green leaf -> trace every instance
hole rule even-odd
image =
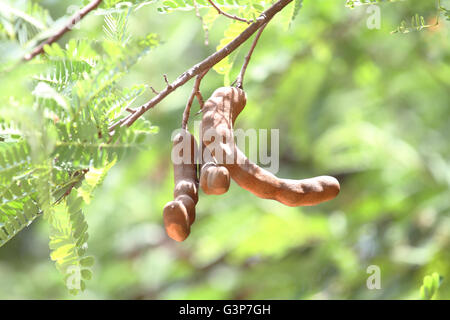
[[[247,28],[247,24],[240,22],[232,21],[224,32],[224,36],[220,42],[216,49],[218,51],[224,47],[236,37],[244,30]],[[225,86],[229,85],[230,81],[230,72],[233,65],[233,61],[231,57],[227,56],[221,61],[213,67],[216,72],[224,76],[224,84]]]
[[[94,265],[95,261],[94,257],[90,256],[86,257],[80,260],[80,265],[84,267],[90,267]]]
[[[55,207],[54,213],[49,221],[51,222],[49,246],[51,250],[50,257],[55,263],[58,270],[63,274],[69,291],[75,294],[84,290],[82,279],[90,279],[92,275],[88,267],[93,264],[92,257],[85,257],[85,252],[87,238],[87,224],[84,219],[84,215],[80,209],[83,202],[83,199],[72,192],[65,201]],[[73,288],[74,284],[79,287]]]
[[[2,215],[0,214],[0,222],[4,221],[2,227],[0,223],[0,247],[5,244],[21,231],[35,220],[39,216],[40,212],[36,205],[32,201],[28,196],[24,196],[26,197],[15,199],[8,207],[6,202],[0,205],[0,212],[7,210],[12,212],[12,214],[2,218]]]
[[[294,21],[298,14],[303,4],[303,0],[295,0],[291,18],[290,23],[290,24]]]
[[[441,278],[439,274],[435,272],[431,275],[429,275],[425,276],[423,280],[423,284],[420,289],[420,293],[421,299],[425,300],[429,300],[433,299],[436,295],[440,286],[441,282]]]
[[[92,271],[88,269],[84,269],[81,271],[81,275],[84,280],[90,280],[92,277]]]
[[[115,164],[117,160],[113,160],[105,166],[101,168],[97,168],[91,167],[86,174],[81,186],[78,190],[78,193],[88,205],[91,200],[93,191],[102,183],[108,172]]]

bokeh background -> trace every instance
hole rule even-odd
[[[88,281],[86,291],[76,297],[69,295],[49,255],[47,226],[41,218],[0,250],[0,299],[418,299],[423,276],[437,271],[443,278],[438,298],[450,299],[450,22],[442,18],[439,27],[406,34],[390,34],[402,21],[419,12],[432,24],[436,13],[434,1],[409,1],[380,5],[381,29],[368,29],[366,7],[347,9],[343,0],[305,1],[296,21],[287,29],[284,17],[277,17],[265,30],[251,61],[245,83],[249,102],[235,125],[239,128],[280,129],[280,177],[300,178],[325,174],[337,176],[341,183],[341,193],[335,200],[313,207],[290,208],[273,201],[259,199],[233,183],[229,192],[222,196],[200,195],[196,220],[189,239],[182,243],[173,242],[164,233],[161,208],[172,199],[173,177],[170,160],[171,132],[179,126],[191,83],[179,89],[145,116],[160,129],[145,149],[135,151],[112,169],[90,205],[85,208],[90,237],[88,253],[96,257],[93,280]],[[209,33],[209,45],[204,44],[205,35],[195,12],[158,13],[156,3],[146,6],[131,16],[129,28],[135,36],[156,32],[163,43],[135,66],[123,82],[124,87],[143,82],[160,90],[164,85],[163,74],[172,80],[188,68],[213,52],[223,35],[226,17],[218,17]],[[91,15],[81,22],[81,27],[65,36],[60,42],[76,37],[103,38],[103,15]],[[223,84],[223,76],[211,71],[202,82],[201,92],[206,97]],[[369,290],[366,285],[369,265],[379,266],[381,273],[381,290]],[[55,18],[64,14],[72,1],[41,0]],[[248,43],[237,54],[232,79],[236,76],[248,48]],[[135,105],[152,97],[149,93]]]

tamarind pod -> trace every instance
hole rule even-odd
[[[202,155],[203,163],[201,167],[200,174],[200,180],[199,184],[205,194],[212,195],[220,195],[225,193],[228,191],[230,184],[230,176],[228,171],[225,167],[216,164],[214,159],[208,149],[202,143]]]
[[[185,207],[181,201],[176,200],[168,202],[163,210],[163,216],[166,233],[173,239],[177,241],[183,241],[187,238],[190,233],[190,228],[189,219],[187,211]]]
[[[301,180],[280,179],[268,171],[251,162],[235,145],[232,130],[235,119],[244,108],[246,101],[245,93],[237,88],[218,88],[205,103],[203,108],[202,131],[202,141],[217,159],[216,150],[224,161],[222,165],[227,168],[232,179],[243,188],[262,198],[276,200],[288,206],[301,206],[314,205],[332,199],[337,196],[340,190],[339,182],[333,177],[324,176]],[[215,141],[207,137],[207,130],[213,130],[213,137],[222,137],[225,143],[215,143],[213,148],[211,144]],[[226,158],[231,155],[231,160]]]
[[[206,170],[208,169],[209,164],[202,164],[200,170],[200,174],[199,185],[203,192],[208,195],[212,195],[213,193],[208,187],[208,182]]]
[[[206,130],[214,130],[218,133],[214,136],[222,136],[227,137],[233,133],[229,130],[233,128],[235,120],[245,106],[246,102],[246,95],[244,91],[238,88],[230,87],[222,87],[215,90],[209,99],[204,104],[202,108],[203,117],[202,120],[202,133]]]
[[[244,91],[238,88],[232,87],[220,87],[214,91],[210,98],[205,102],[202,108],[204,114],[203,119],[211,117],[205,117],[205,112],[213,111],[215,115],[214,119],[217,124],[221,124],[225,122],[230,125],[228,126],[231,128],[235,121],[235,120],[244,108],[246,104],[246,95]]]
[[[236,162],[233,164],[223,164],[229,170],[231,178],[241,187],[264,199],[272,199],[291,207],[300,206],[309,206],[333,199],[337,196],[340,190],[339,182],[334,177],[328,176],[322,176],[299,180],[285,179],[281,179],[252,162],[235,146],[235,156]]]
[[[200,178],[200,186],[205,194],[212,195],[220,195],[225,193],[228,191],[230,184],[230,175],[228,169],[223,166],[219,166],[213,163],[206,163],[202,168]]]
[[[205,173],[207,166],[205,165],[201,165],[200,172],[199,187],[202,189],[205,194],[210,195],[213,193],[209,190],[208,185],[207,175]]]
[[[174,173],[174,181],[175,185],[174,192],[174,196],[175,200],[167,203],[163,210],[163,216],[166,232],[171,238],[177,241],[184,241],[190,233],[190,226],[195,220],[195,205],[198,200],[198,190],[197,163],[196,159],[197,155],[197,144],[194,137],[186,130],[183,130],[175,136],[172,148],[172,157]]]
[[[227,168],[223,166],[217,165],[217,166],[209,168],[208,173],[208,188],[214,192],[214,194],[219,195],[226,193],[228,191],[230,184],[230,176],[229,172]]]
[[[174,137],[172,152],[172,156],[174,175],[174,181],[175,185],[174,192],[174,199],[181,195],[187,195],[192,198],[195,204],[198,202],[198,188],[197,167],[197,163],[196,159],[198,151],[197,148],[197,144],[194,137],[186,130],[183,130]],[[187,150],[188,154],[184,154]]]
[[[178,196],[175,199],[175,201],[180,201],[184,206],[187,212],[189,220],[189,225],[191,225],[194,223],[196,215],[195,207],[195,203],[193,199],[187,195],[183,194]]]
[[[176,198],[180,196],[185,195],[189,196],[194,202],[196,204],[198,201],[198,183],[196,180],[190,179],[183,179],[185,180],[180,180],[176,183],[173,196]]]
[[[229,133],[236,118],[246,105],[246,96],[244,91],[240,89],[232,87],[222,87],[215,90],[211,97],[208,99],[202,108],[203,112],[202,128],[214,129],[218,132],[213,136],[224,136]],[[200,175],[200,186],[206,194],[220,195],[228,191],[230,183],[230,176],[228,170],[223,166],[219,164],[214,165],[215,160],[207,148],[205,150],[205,145],[202,143],[203,166]]]

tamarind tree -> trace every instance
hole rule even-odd
[[[187,130],[198,109],[203,111],[203,117],[213,117],[210,112],[219,112],[202,96],[213,92],[200,89],[202,84],[209,83],[242,89],[248,87],[245,76],[252,68],[252,56],[258,51],[260,39],[272,36],[271,29],[289,33],[293,26],[305,33],[293,43],[285,45],[299,48],[297,55],[315,55],[320,59],[330,53],[318,46],[313,53],[300,42],[308,39],[309,19],[301,20],[303,7],[317,7],[316,1],[290,0],[267,1],[251,0],[174,0],[151,1],[87,0],[60,4],[50,12],[45,1],[22,1],[0,0],[0,123],[0,248],[19,234],[26,231],[36,220],[44,220],[48,228],[50,255],[64,279],[70,293],[76,294],[85,289],[85,281],[91,279],[95,259],[88,251],[89,233],[85,211],[97,195],[95,191],[115,167],[127,158],[151,148],[156,135],[164,136],[167,146],[171,145],[167,132],[180,127]],[[246,167],[231,165],[218,166],[206,158],[203,169],[205,173],[200,183],[205,194],[224,194],[230,186],[230,177],[245,189],[260,197],[274,199],[291,206],[317,203],[336,197],[340,185],[330,177],[298,183],[270,175],[252,163]],[[164,64],[170,72],[156,75],[150,70],[152,82],[159,78],[159,83],[151,83],[144,77],[130,80],[129,74],[167,45],[173,50],[179,50],[165,32],[165,18],[175,14],[180,19],[195,18],[195,30],[186,30],[184,36],[204,42],[193,55],[196,59],[166,56]],[[401,20],[394,21],[390,30],[405,38],[407,33],[428,32],[442,26],[450,13],[446,3],[437,0],[424,18],[422,5],[412,0]],[[169,235],[183,241],[187,236],[190,225],[194,222],[198,191],[190,192],[187,186],[182,190],[175,190],[174,199],[164,208],[166,226],[170,224],[176,208],[182,207],[184,220],[176,225],[182,229],[168,229]],[[181,93],[186,104],[176,115],[179,125],[154,122],[152,110],[166,109],[173,96]],[[395,1],[375,1],[340,1],[340,6],[348,11],[380,3],[389,12],[397,10]],[[146,12],[159,12],[154,29],[133,31],[133,23],[146,17]],[[278,112],[274,106],[265,111],[253,109],[245,114],[267,112],[282,118],[285,123],[297,117],[300,125],[308,125],[293,110],[291,115]],[[189,180],[185,174],[197,168],[175,167],[175,185],[181,181],[195,185],[196,173]],[[265,57],[266,65],[272,64],[273,80],[289,71],[277,63],[277,56]],[[329,159],[340,146],[328,143],[329,149],[317,144],[317,154]],[[348,168],[337,158],[334,172],[344,178]],[[343,24],[336,27],[335,32],[356,32],[354,26]],[[313,69],[308,71],[312,87],[318,74]],[[305,190],[311,190],[311,197],[296,201],[299,194],[305,194]],[[209,142],[201,141],[200,150],[208,147]],[[238,157],[247,161],[244,153],[238,150]],[[382,30],[384,37],[395,36]],[[326,26],[315,25],[317,32]],[[305,139],[302,146],[309,146]],[[367,126],[361,130],[373,130]]]

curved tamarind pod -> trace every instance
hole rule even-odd
[[[246,105],[246,97],[245,92],[239,89],[231,87],[223,87],[215,90],[212,96],[208,99],[203,107],[202,131],[214,128],[218,133],[213,136],[223,136],[230,132],[233,124],[236,118]],[[200,185],[205,193],[219,195],[228,191],[230,183],[230,175],[227,168],[220,164],[206,165],[210,163],[215,163],[214,157],[212,156],[210,151],[206,148],[204,143],[201,144],[203,148],[202,152],[204,163],[200,176]]]
[[[202,141],[213,155],[224,160],[222,165],[227,168],[233,180],[241,187],[264,199],[273,199],[289,206],[304,206],[313,205],[330,200],[337,196],[340,190],[339,182],[334,177],[324,176],[301,180],[281,179],[250,161],[235,145],[232,131],[235,120],[246,104],[245,92],[237,88],[223,87],[216,90],[210,98],[206,101],[203,107],[202,132]],[[216,142],[214,137],[221,137],[223,141]],[[214,139],[209,138],[212,135]]]
[[[177,241],[183,241],[187,238],[190,233],[190,226],[188,214],[186,209],[183,203],[179,200],[175,200],[167,203],[163,210],[163,217],[166,231],[169,236],[173,239]]]
[[[200,174],[200,180],[199,184],[205,194],[212,195],[220,195],[225,193],[228,191],[230,184],[230,175],[228,169],[220,165],[216,164],[214,159],[208,149],[202,143],[202,153],[203,163],[201,167]]]
[[[265,199],[273,199],[291,207],[300,206],[309,206],[333,199],[337,196],[340,190],[339,182],[334,177],[328,176],[322,176],[301,180],[281,179],[252,162],[235,146],[235,158],[237,164],[225,165],[228,169],[232,178],[238,185],[259,197]]]
[[[236,118],[244,108],[246,104],[246,95],[244,91],[238,88],[230,87],[222,87],[215,90],[209,99],[204,104],[202,108],[203,113],[202,124],[202,133],[206,130],[212,129],[224,134],[230,134],[230,129],[232,129]]]

